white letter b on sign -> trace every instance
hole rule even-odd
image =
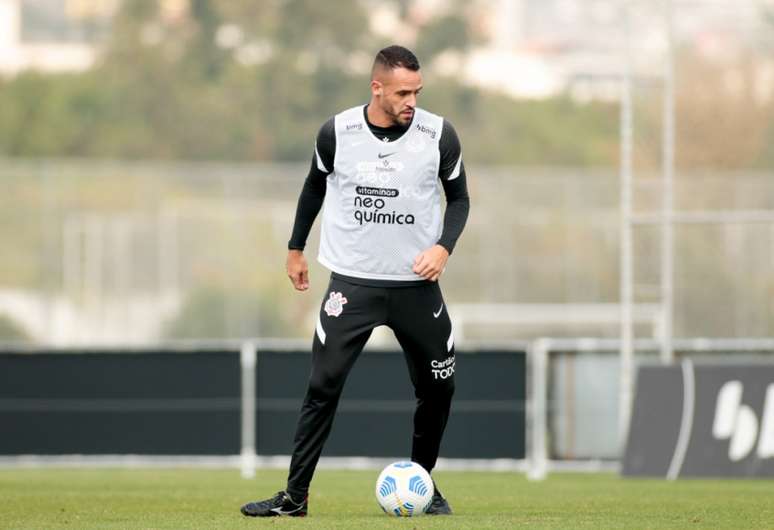
[[[774,383],[768,386],[764,401],[760,437],[758,441],[759,428],[758,421],[753,408],[742,403],[743,386],[741,381],[735,380],[726,383],[722,386],[718,394],[713,425],[713,436],[718,439],[730,439],[729,452],[729,458],[733,461],[740,461],[749,455],[758,439],[757,457],[762,458],[769,458],[774,456]]]

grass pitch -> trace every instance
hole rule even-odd
[[[774,482],[738,480],[721,481],[689,480],[673,482],[624,479],[608,474],[557,474],[540,483],[529,483],[522,474],[503,473],[439,472],[433,474],[456,515],[399,519],[383,514],[376,503],[373,491],[378,472],[321,470],[317,473],[310,498],[310,516],[304,519],[276,518],[258,520],[241,516],[238,509],[244,502],[270,496],[284,485],[285,471],[260,471],[255,480],[243,480],[235,470],[168,470],[36,469],[32,470],[0,470],[0,528],[38,529],[225,528],[405,529],[576,528],[768,528],[774,528]]]

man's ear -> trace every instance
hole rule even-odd
[[[371,80],[371,87],[372,95],[377,96],[382,96],[383,94],[383,84],[379,81],[375,80]]]

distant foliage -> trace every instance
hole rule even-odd
[[[43,75],[28,73],[0,82],[0,157],[92,157],[125,159],[308,160],[316,131],[326,118],[342,109],[369,100],[368,79],[363,72],[385,39],[371,33],[362,1],[340,0],[333,11],[324,3],[299,0],[234,2],[223,0],[189,1],[187,9],[173,11],[163,3],[127,1],[116,18],[97,67],[82,74]],[[562,99],[539,102],[521,102],[463,87],[453,78],[440,78],[427,72],[427,88],[419,104],[450,118],[461,134],[467,160],[488,163],[615,165],[618,115],[611,105],[576,106]],[[463,15],[463,6],[442,17],[418,23],[416,48],[424,65],[431,65],[435,55],[448,51],[464,52],[477,38]],[[415,18],[403,2],[391,2],[401,11],[402,23],[411,24]]]

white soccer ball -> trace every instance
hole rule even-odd
[[[434,485],[428,472],[419,464],[407,461],[394,462],[383,469],[376,482],[375,494],[378,502],[386,514],[402,517],[408,517],[422,515],[430,505],[434,492]]]

